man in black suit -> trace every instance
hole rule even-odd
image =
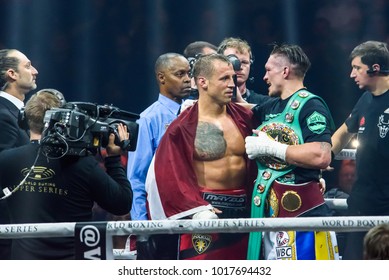
[[[7,149],[24,145],[29,143],[29,136],[27,131],[19,127],[18,122],[18,117],[20,109],[24,106],[25,95],[32,90],[36,89],[36,78],[38,71],[32,65],[30,60],[22,53],[15,49],[2,49],[0,52],[0,123],[1,130],[0,137],[0,152]],[[0,259],[10,259],[11,240],[4,239],[0,239]],[[5,204],[5,200],[0,200],[0,224],[5,224],[9,223],[9,219],[7,209]]]

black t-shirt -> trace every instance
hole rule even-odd
[[[313,142],[326,142],[331,144],[331,136],[332,132],[331,129],[332,117],[326,105],[318,98],[312,98],[306,102],[304,106],[300,109],[299,120],[300,125],[304,142],[304,143]],[[277,98],[271,98],[262,104],[256,106],[252,109],[255,117],[257,118],[260,123],[278,115],[282,113],[291,97],[284,100]],[[302,183],[310,181],[319,181],[320,170],[316,169],[310,169],[297,167],[292,171],[295,176],[295,183]],[[326,121],[326,128],[320,133],[316,133],[311,130],[307,124],[307,120],[315,111],[325,117]]]
[[[249,103],[254,104],[261,104],[267,101],[270,97],[267,95],[260,94],[255,92],[252,90],[247,89],[245,95],[241,97]]]
[[[66,156],[60,159],[48,159],[41,153],[34,168],[20,189],[6,199],[11,218],[11,223],[44,223],[67,222],[78,222],[91,221],[93,203],[97,202],[102,208],[116,215],[124,215],[130,211],[132,202],[132,191],[124,169],[120,161],[120,156],[105,158],[105,172],[93,156],[78,157]],[[13,240],[12,251],[12,259],[74,259],[74,237],[64,237],[62,238],[22,238]],[[37,155],[39,143],[31,143],[21,147],[7,150],[0,153],[0,184],[2,188],[8,187],[13,190],[22,180],[31,168]]]
[[[389,150],[389,91],[377,97],[366,91],[358,101],[352,111],[351,115],[347,118],[346,123],[349,132],[353,133],[357,133],[359,143],[356,155],[356,166],[357,178],[354,184],[348,202],[350,211],[360,211],[360,214],[367,215],[389,215],[389,178],[388,174]]]

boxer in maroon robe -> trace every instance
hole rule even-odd
[[[217,54],[201,56],[194,66],[193,74],[199,93],[199,99],[195,105],[181,113],[179,117],[170,125],[161,141],[150,168],[146,181],[146,187],[148,194],[148,208],[151,219],[203,219],[244,218],[249,217],[249,206],[247,202],[247,194],[251,194],[253,183],[256,173],[256,167],[250,162],[245,153],[245,137],[252,134],[251,130],[253,126],[251,122],[252,114],[250,110],[231,102],[232,97],[235,86],[233,79],[235,73],[229,60],[225,56]],[[194,233],[180,235],[177,243],[165,247],[177,252],[177,259],[245,259],[247,250],[247,234],[238,233],[218,234],[200,234]]]

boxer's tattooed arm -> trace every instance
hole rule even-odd
[[[331,144],[330,144],[326,142],[322,142],[320,143],[321,145],[321,149],[326,152],[331,151]]]
[[[223,131],[215,125],[211,123],[203,122],[199,122],[197,128],[195,140],[195,149],[197,157],[202,160],[215,160],[219,159],[223,157],[226,151],[226,142],[223,135]]]

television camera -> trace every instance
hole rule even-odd
[[[111,105],[98,105],[93,103],[83,102],[67,102],[63,107],[50,109],[46,111],[44,119],[45,126],[41,140],[41,144],[44,154],[49,157],[56,158],[66,155],[81,156],[85,156],[91,153],[95,154],[99,151],[101,147],[105,148],[108,144],[109,136],[111,133],[115,134],[115,144],[121,147],[122,150],[129,151],[134,151],[137,145],[138,129],[138,125],[136,122],[140,115],[122,110]],[[129,135],[129,139],[124,141],[120,141],[118,131],[118,123],[126,124]]]

